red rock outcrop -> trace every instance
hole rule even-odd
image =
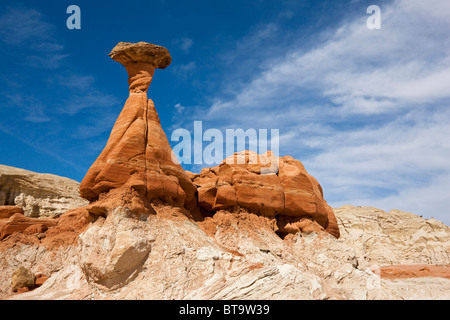
[[[178,206],[187,206],[195,202],[195,187],[180,165],[172,161],[172,150],[165,134],[160,124],[160,120],[152,100],[147,100],[147,91],[153,77],[156,68],[164,69],[170,64],[171,58],[167,49],[151,44],[141,42],[136,44],[126,43],[119,43],[110,54],[111,58],[119,62],[126,68],[129,78],[129,97],[113,128],[106,146],[103,151],[88,171],[80,186],[80,192],[81,196],[93,202],[98,200],[101,195],[125,185],[129,180],[133,180],[132,187],[143,194],[143,199],[148,201],[159,200]],[[100,203],[92,212],[99,211]]]
[[[13,216],[13,215],[18,213],[23,215],[24,213],[24,212],[23,208],[16,206],[0,206],[0,219],[8,219]]]
[[[59,218],[55,219],[39,219],[29,218],[19,214],[13,215],[10,219],[4,220],[0,220],[0,251],[10,248],[17,244],[37,245],[41,245],[49,249],[57,248],[61,246],[66,246],[77,245],[77,239],[80,233],[82,233],[92,219],[86,207],[80,208],[68,211]]]
[[[395,265],[391,266],[384,266],[380,268],[380,276],[385,279],[406,279],[415,278],[432,277],[436,277],[450,279],[450,266],[420,265]]]
[[[304,230],[316,230],[322,228],[339,239],[339,230],[333,210],[324,199],[322,188],[315,178],[308,174],[301,162],[291,157],[275,158],[271,152],[261,155],[247,151],[238,153],[224,160],[219,166],[203,169],[200,175],[192,175],[193,181],[198,188],[198,204],[204,211],[211,212],[239,207],[245,208],[252,212],[271,218],[277,217],[279,234],[294,233]],[[276,173],[263,174],[270,171],[275,162],[277,168]]]
[[[21,233],[27,230],[29,231],[26,233],[38,233],[45,228],[53,227],[57,225],[57,220],[29,218],[20,213],[16,213],[7,220],[4,224],[1,229],[0,236],[0,241],[7,237],[15,233]]]

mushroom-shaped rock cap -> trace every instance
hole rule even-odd
[[[170,65],[171,61],[171,57],[169,51],[164,47],[144,42],[134,43],[120,42],[113,49],[109,55],[112,59],[120,63],[125,66],[130,63],[147,63],[153,65],[155,68],[164,69]]]

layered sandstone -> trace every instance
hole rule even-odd
[[[203,169],[199,175],[193,175],[193,181],[198,189],[198,202],[200,207],[207,212],[215,212],[219,210],[231,210],[236,207],[240,207],[269,218],[276,218],[276,230],[281,235],[300,232],[305,229],[324,229],[339,239],[339,229],[332,209],[325,201],[322,188],[315,178],[308,174],[301,162],[289,156],[277,158],[270,152],[263,155],[259,155],[253,152],[245,151],[236,154],[224,160],[219,166]]]
[[[8,219],[14,215],[17,214],[24,214],[24,211],[22,207],[14,206],[0,206],[0,219]]]
[[[170,53],[165,48],[151,44],[141,42],[136,44],[126,43],[119,43],[112,51],[110,55],[112,59],[121,63],[127,70],[129,77],[129,97],[113,128],[106,146],[103,151],[88,171],[80,186],[81,196],[93,202],[99,200],[95,207],[102,207],[102,195],[127,184],[139,193],[144,202],[161,201],[177,206],[185,206],[194,205],[196,189],[187,175],[179,164],[172,161],[172,150],[161,124],[153,102],[147,99],[147,91],[153,77],[156,68],[165,68],[171,63]],[[91,212],[98,212],[98,209]]]
[[[34,218],[52,218],[60,216],[67,211],[79,207],[86,205],[87,201],[83,199],[79,196],[79,183],[70,179],[50,174],[42,174],[8,166],[0,165],[0,206],[18,206],[22,208],[26,216]]]
[[[35,246],[11,247],[8,252],[0,251],[0,263],[4,272],[0,276],[0,280],[6,274],[11,274],[25,260],[25,267],[30,267],[34,273],[40,272],[52,275],[43,285],[34,291],[9,297],[13,299],[195,299],[207,300],[224,299],[230,300],[243,299],[269,300],[279,299],[449,299],[450,280],[444,278],[384,279],[372,270],[373,266],[356,250],[347,244],[344,233],[339,240],[325,233],[303,232],[283,240],[273,232],[269,218],[250,213],[243,209],[235,212],[220,210],[212,217],[198,224],[194,223],[178,208],[162,205],[152,205],[156,214],[148,216],[146,220],[136,220],[123,208],[114,210],[105,218],[101,217],[91,224],[80,236],[78,246],[70,250],[59,247],[52,256],[40,247]],[[58,265],[57,271],[50,268]]]
[[[381,266],[398,265],[450,265],[450,228],[436,219],[425,219],[416,215],[398,210],[392,210],[388,212],[372,207],[357,207],[349,205],[334,209],[341,233],[341,240],[356,250],[370,262],[375,265]]]

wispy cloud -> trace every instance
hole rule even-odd
[[[118,115],[109,113],[103,113],[101,117],[90,118],[82,124],[77,127],[70,135],[73,139],[82,140],[90,140],[103,134],[111,130]],[[95,138],[91,143],[97,145]],[[102,142],[99,143],[102,144]]]
[[[34,43],[44,39],[50,41],[53,30],[53,26],[45,21],[43,15],[38,11],[33,9],[19,8],[8,8],[7,11],[0,15],[0,40],[1,40],[9,45],[22,45],[27,42]]]
[[[71,89],[85,91],[93,86],[95,79],[92,75],[67,74],[63,75],[57,75],[54,80],[56,81],[52,84],[58,84],[64,87],[70,88]]]
[[[188,77],[190,72],[193,72],[196,68],[197,66],[195,62],[193,61],[186,64],[176,64],[172,67],[172,71],[182,77]]]
[[[177,103],[174,107],[175,111],[178,113],[182,113],[184,110],[186,108],[179,103]]]
[[[34,9],[29,9],[21,7],[9,7],[7,11],[0,15],[0,40],[9,46],[22,48],[21,55],[25,55],[24,62],[27,66],[39,68],[55,69],[60,67],[62,61],[70,55],[63,52],[64,46],[56,40],[55,31],[54,26],[46,21],[44,15]]]
[[[118,105],[120,101],[115,95],[106,93],[99,90],[95,84],[95,78],[93,75],[79,74],[70,72],[66,72],[62,74],[56,74],[53,76],[48,78],[48,85],[54,88],[59,88],[66,98],[62,101],[56,100],[52,100],[53,111],[59,114],[72,116],[90,109],[88,114],[93,114],[104,113],[107,109]]]
[[[102,109],[108,108],[116,105],[120,102],[117,97],[113,95],[103,93],[94,89],[87,92],[79,95],[71,96],[70,100],[65,101],[60,107],[58,111],[63,114],[74,115],[89,108]]]
[[[190,50],[194,43],[193,39],[186,37],[181,37],[183,38],[176,39],[174,40],[174,44],[180,48],[184,53],[188,53]]]
[[[25,63],[26,65],[37,68],[52,69],[56,69],[60,67],[63,60],[69,56],[69,54],[49,53],[48,54],[44,54],[39,56],[37,55],[31,55],[26,58]]]
[[[34,123],[41,123],[50,121],[50,117],[46,113],[45,108],[41,102],[33,96],[28,95],[16,94],[9,94],[5,96],[8,100],[8,104],[9,108],[17,108],[20,110],[19,115],[21,115],[23,120]]]

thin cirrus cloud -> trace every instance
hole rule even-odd
[[[56,110],[60,114],[73,116],[85,111],[89,111],[89,114],[96,114],[99,112],[105,112],[105,109],[111,108],[120,103],[119,99],[114,95],[102,92],[95,87],[95,78],[91,75],[82,75],[74,73],[67,73],[65,74],[56,76],[50,80],[50,84],[59,86],[66,90],[69,98],[60,103]]]
[[[188,37],[184,37],[176,39],[173,41],[175,45],[177,45],[180,49],[182,51],[185,53],[188,53],[192,47],[194,43],[193,39],[192,39]]]
[[[22,49],[20,53],[26,56],[23,59],[25,65],[31,67],[49,69],[56,69],[60,67],[62,63],[70,54],[63,52],[64,46],[55,39],[55,29],[53,25],[45,21],[45,16],[35,9],[15,8],[9,7],[0,17],[0,40],[9,46]]]
[[[186,64],[174,64],[174,66],[172,68],[172,72],[183,78],[183,79],[189,77],[192,72],[197,68],[197,66],[196,62],[192,61]]]
[[[63,60],[67,58],[70,54],[52,53],[46,53],[42,55],[31,55],[26,58],[25,63],[27,65],[31,67],[49,69],[56,69],[60,67]]]
[[[296,49],[292,44],[279,59],[266,59],[260,64],[261,68],[248,82],[236,81],[226,89],[227,95],[218,94],[211,97],[212,104],[195,115],[196,120],[204,120],[219,128],[279,128],[281,137],[281,153],[298,157],[323,185],[327,199],[334,207],[346,204],[378,206],[386,210],[397,208],[450,222],[448,188],[450,177],[450,131],[449,92],[450,74],[450,4],[447,0],[422,1],[418,0],[400,0],[382,6],[382,30],[368,30],[365,24],[365,16],[349,17],[335,30],[327,30],[315,37],[322,40],[307,49],[299,42]],[[278,30],[271,25],[267,30]]]
[[[43,123],[48,122],[52,119],[46,114],[45,109],[41,102],[36,97],[28,95],[25,96],[21,94],[6,94],[7,101],[6,105],[10,108],[13,107],[17,110],[19,110],[19,114],[23,120],[33,123]]]
[[[51,39],[51,35],[53,30],[53,26],[45,21],[43,15],[38,11],[33,9],[13,8],[9,8],[7,11],[0,15],[0,40],[11,45],[22,45],[27,42],[35,43],[43,40],[47,40]]]
[[[75,115],[87,109],[95,108],[96,109],[103,110],[106,108],[110,108],[115,106],[119,103],[119,99],[115,95],[106,94],[95,89],[90,89],[89,91],[84,93],[72,96],[70,100],[65,101],[58,109],[58,112],[62,114]]]

